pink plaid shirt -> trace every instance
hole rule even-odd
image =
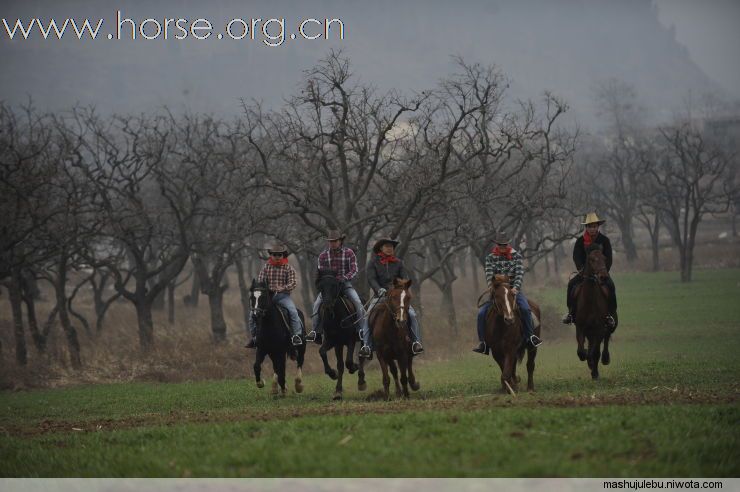
[[[338,280],[350,280],[354,278],[358,272],[356,257],[353,251],[349,248],[343,246],[337,250],[326,249],[318,256],[318,266],[319,270],[331,270],[336,271]]]
[[[290,293],[297,285],[296,271],[292,266],[288,264],[280,266],[274,266],[266,262],[258,276],[258,281],[267,281],[269,290],[276,292]]]

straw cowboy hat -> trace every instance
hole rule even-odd
[[[497,245],[498,244],[502,245],[509,244],[511,241],[507,234],[501,231],[498,231],[495,236],[494,241]]]
[[[595,223],[599,225],[603,224],[607,221],[606,220],[602,220],[598,218],[597,214],[595,212],[591,212],[585,215],[584,221],[580,224],[585,225],[593,224]]]
[[[267,245],[266,249],[270,255],[277,253],[282,254],[286,258],[289,254],[287,247],[281,243],[277,242]]]
[[[401,242],[391,238],[387,236],[377,240],[374,244],[372,248],[373,253],[378,254],[383,245],[387,244],[391,244],[395,247]]]
[[[327,241],[341,240],[345,240],[346,235],[342,233],[338,230],[329,230],[327,234]]]

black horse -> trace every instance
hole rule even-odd
[[[323,270],[318,273],[316,283],[317,289],[321,293],[322,301],[319,309],[325,336],[319,352],[323,362],[325,373],[332,379],[337,381],[333,400],[341,400],[343,390],[342,383],[345,364],[351,375],[359,369],[358,380],[358,389],[363,392],[366,388],[365,374],[363,369],[353,360],[355,347],[358,340],[357,331],[358,320],[355,309],[351,301],[342,296],[342,284],[336,277],[335,271]],[[327,352],[334,347],[337,361],[337,371],[328,364]],[[346,361],[343,362],[345,347],[347,350]]]
[[[305,337],[302,333],[303,344],[299,346],[293,346],[291,342],[291,334],[288,315],[282,312],[277,304],[272,301],[275,293],[269,290],[266,282],[258,282],[253,279],[250,291],[250,303],[257,327],[257,345],[256,358],[253,366],[257,385],[260,388],[264,387],[264,381],[261,377],[261,366],[266,356],[269,356],[272,362],[274,373],[272,388],[272,395],[278,394],[278,385],[282,394],[286,394],[286,360],[288,355],[297,361],[297,372],[295,380],[295,391],[300,394],[303,390],[302,377],[302,366],[304,362],[306,346]],[[305,326],[303,313],[298,310],[301,323]]]

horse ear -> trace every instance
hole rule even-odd
[[[409,289],[413,282],[413,280],[409,278],[409,279],[406,280],[406,288]]]
[[[399,278],[394,278],[393,283],[393,287],[396,288],[402,288],[401,279]]]

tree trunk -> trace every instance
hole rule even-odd
[[[652,263],[652,269],[655,273],[660,270],[659,250],[660,220],[656,214],[654,226],[651,230]]]
[[[301,280],[301,294],[303,302],[303,308],[307,318],[309,318],[312,314],[314,297],[311,289],[314,284],[313,273],[311,267],[313,263],[311,258],[310,258],[304,253],[296,255],[299,266],[299,272]]]
[[[78,369],[81,367],[80,348],[76,330],[72,324],[69,316],[66,292],[67,270],[68,257],[66,251],[63,249],[58,259],[58,271],[56,277],[55,287],[56,301],[59,319],[66,337],[71,364],[74,369]]]
[[[144,295],[138,295],[135,303],[137,318],[140,347],[145,352],[152,348],[154,340],[153,339],[153,325],[151,305]]]
[[[14,327],[14,334],[16,347],[15,352],[16,360],[19,365],[25,366],[27,363],[27,352],[22,315],[22,307],[21,278],[20,272],[17,268],[13,268],[11,272],[10,283],[8,288]]]
[[[244,321],[244,328],[247,333],[249,332],[250,302],[250,294],[245,279],[245,274],[241,257],[237,256],[234,261],[237,271],[237,278],[239,287],[241,304],[242,306]]]
[[[623,244],[625,249],[626,260],[631,263],[635,261],[638,257],[637,249],[633,238],[632,223],[629,219],[625,221],[618,221],[617,223],[620,229]]]
[[[214,342],[219,343],[225,341],[226,337],[227,328],[223,313],[223,294],[225,289],[219,286],[215,286],[208,291],[207,295],[209,302],[212,336]]]
[[[175,323],[175,291],[176,283],[174,279],[173,281],[168,284],[167,289],[167,299],[168,317],[168,321],[171,325]]]
[[[470,267],[472,279],[472,283],[474,291],[477,295],[481,290],[479,278],[479,271],[480,265],[476,258],[474,251],[471,248],[470,253]]]
[[[184,302],[186,306],[197,307],[199,302],[200,289],[200,279],[198,274],[194,271],[193,280],[191,286],[191,290],[189,295],[185,296]]]
[[[46,347],[46,338],[39,332],[35,306],[35,298],[37,297],[37,293],[31,290],[24,288],[22,292],[23,301],[26,305],[29,328],[35,347],[40,354],[44,354]]]

